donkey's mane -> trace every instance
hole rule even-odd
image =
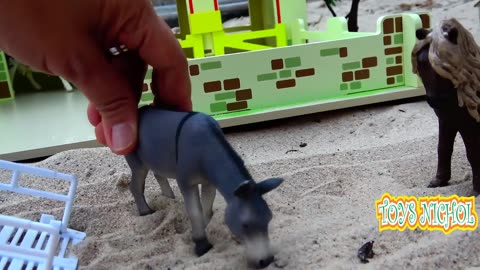
[[[208,124],[213,132],[216,138],[226,151],[229,156],[231,156],[234,162],[235,163],[245,179],[243,180],[252,180],[252,176],[246,168],[243,160],[233,148],[226,140],[224,136],[217,126],[211,121],[208,121]]]
[[[471,116],[478,122],[480,122],[480,49],[471,33],[460,24],[455,18],[444,21],[432,30],[425,39],[418,41],[412,52],[413,73],[417,73],[416,57],[418,52],[426,46],[430,45],[428,57],[430,64],[436,73],[452,82],[457,90],[458,104],[461,107],[465,106]],[[444,26],[457,28],[458,33],[457,44],[453,44],[444,36],[443,31]]]

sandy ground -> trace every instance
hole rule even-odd
[[[379,232],[374,203],[383,194],[420,196],[442,194],[468,195],[471,189],[471,173],[461,138],[457,137],[453,159],[451,186],[433,189],[425,188],[436,170],[437,119],[423,99],[415,99],[292,118],[227,130],[227,138],[243,158],[256,181],[271,177],[284,177],[286,181],[277,189],[265,196],[275,216],[269,229],[278,260],[267,269],[359,269],[363,268],[386,269],[464,269],[480,266],[480,231],[468,232],[456,231],[447,236],[442,233],[417,230]],[[104,148],[74,150],[60,153],[36,164],[36,165],[77,175],[79,182],[70,227],[87,233],[87,239],[73,250],[80,261],[80,269],[246,269],[244,248],[235,242],[223,222],[224,201],[219,195],[214,205],[215,213],[207,232],[215,248],[198,259],[193,253],[189,223],[184,213],[182,198],[174,181],[170,182],[178,199],[173,200],[162,197],[158,186],[152,175],[148,176],[146,190],[147,199],[156,212],[150,216],[138,217],[132,197],[127,189],[130,173],[123,158],[114,155]],[[37,219],[41,213],[62,214],[61,205],[41,200],[0,193],[0,213]],[[479,37],[478,10],[473,8],[474,1],[445,0],[434,4],[434,19],[448,15],[457,17]],[[360,31],[374,31],[377,17],[382,14],[400,12],[399,3],[415,3],[415,1],[365,0],[360,5]],[[309,12],[311,27],[321,27],[329,13],[319,2],[311,2]],[[377,255],[363,266],[356,257],[357,249],[368,240],[375,240],[374,251]],[[342,1],[336,8],[337,14],[346,14],[349,7],[349,1]],[[45,181],[41,186],[52,190],[65,190],[64,186]],[[38,187],[38,183],[27,177],[25,182]],[[0,179],[5,179],[6,173],[0,171]],[[477,199],[476,212],[480,210]]]

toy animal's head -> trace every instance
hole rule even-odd
[[[273,178],[257,183],[251,180],[242,182],[237,188],[234,193],[234,198],[231,199],[225,211],[225,222],[234,236],[244,244],[246,249],[248,263],[255,268],[266,268],[274,259],[270,246],[268,228],[269,224],[272,219],[272,213],[262,195],[278,187],[284,180],[280,178]]]
[[[472,34],[460,24],[458,20],[453,18],[442,21],[431,30],[423,29],[416,30],[416,34],[418,41],[412,52],[413,73],[417,73],[417,54],[428,47],[428,60],[435,71],[442,77],[451,81],[457,90],[458,102],[460,107],[465,106],[472,117],[480,123],[480,50]]]
[[[459,30],[462,27],[456,19],[448,19],[450,20],[446,20],[442,21],[440,25],[436,29],[440,31],[438,32],[442,38],[439,40],[443,39],[447,41],[451,44],[454,45],[458,45],[458,40]],[[416,31],[416,36],[418,40],[423,40],[429,36],[433,31],[428,29],[421,28]]]

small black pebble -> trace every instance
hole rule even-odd
[[[307,145],[307,143],[302,143],[298,146],[302,147],[306,147]]]
[[[361,246],[357,253],[357,257],[359,258],[362,263],[367,263],[369,262],[368,258],[369,259],[373,258],[374,255],[373,248],[374,241],[369,241]]]
[[[405,110],[399,109],[400,112],[405,112]]]

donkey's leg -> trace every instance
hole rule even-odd
[[[154,212],[150,208],[146,202],[144,195],[145,179],[148,173],[148,169],[140,160],[134,152],[125,156],[127,162],[130,168],[132,173],[132,177],[129,186],[129,188],[133,196],[138,209],[139,215],[142,216],[150,214]]]
[[[475,130],[475,128],[471,129],[461,130],[461,134],[466,148],[466,154],[472,169],[472,174],[473,190],[475,191],[475,195],[478,195],[480,192],[480,135],[478,131],[479,129]]]
[[[446,119],[443,117],[439,117],[439,136],[437,152],[438,156],[436,177],[432,180],[428,186],[430,188],[436,187],[447,186],[449,181],[451,177],[451,160],[457,129],[451,119]]]
[[[210,222],[211,218],[213,215],[213,204],[215,199],[216,193],[216,187],[211,184],[207,182],[203,184],[202,185],[201,199],[202,205],[203,213],[205,220],[206,225]]]
[[[160,175],[156,173],[154,173],[154,176],[156,179],[161,188],[163,197],[164,196],[173,199],[175,198],[173,191],[170,186],[167,178]]]
[[[148,215],[154,213],[154,212],[148,205],[145,199],[144,193],[145,183],[145,179],[148,173],[148,169],[144,168],[138,168],[132,171],[132,179],[129,185],[130,190],[133,196],[139,212],[140,216]]]
[[[206,229],[206,224],[203,216],[198,187],[197,185],[192,186],[188,184],[180,184],[181,183],[186,183],[181,180],[180,179],[179,184],[180,189],[184,198],[186,210],[192,225],[192,238],[195,244],[195,253],[197,256],[201,256],[207,252],[213,247],[208,240],[206,234],[205,227]]]

